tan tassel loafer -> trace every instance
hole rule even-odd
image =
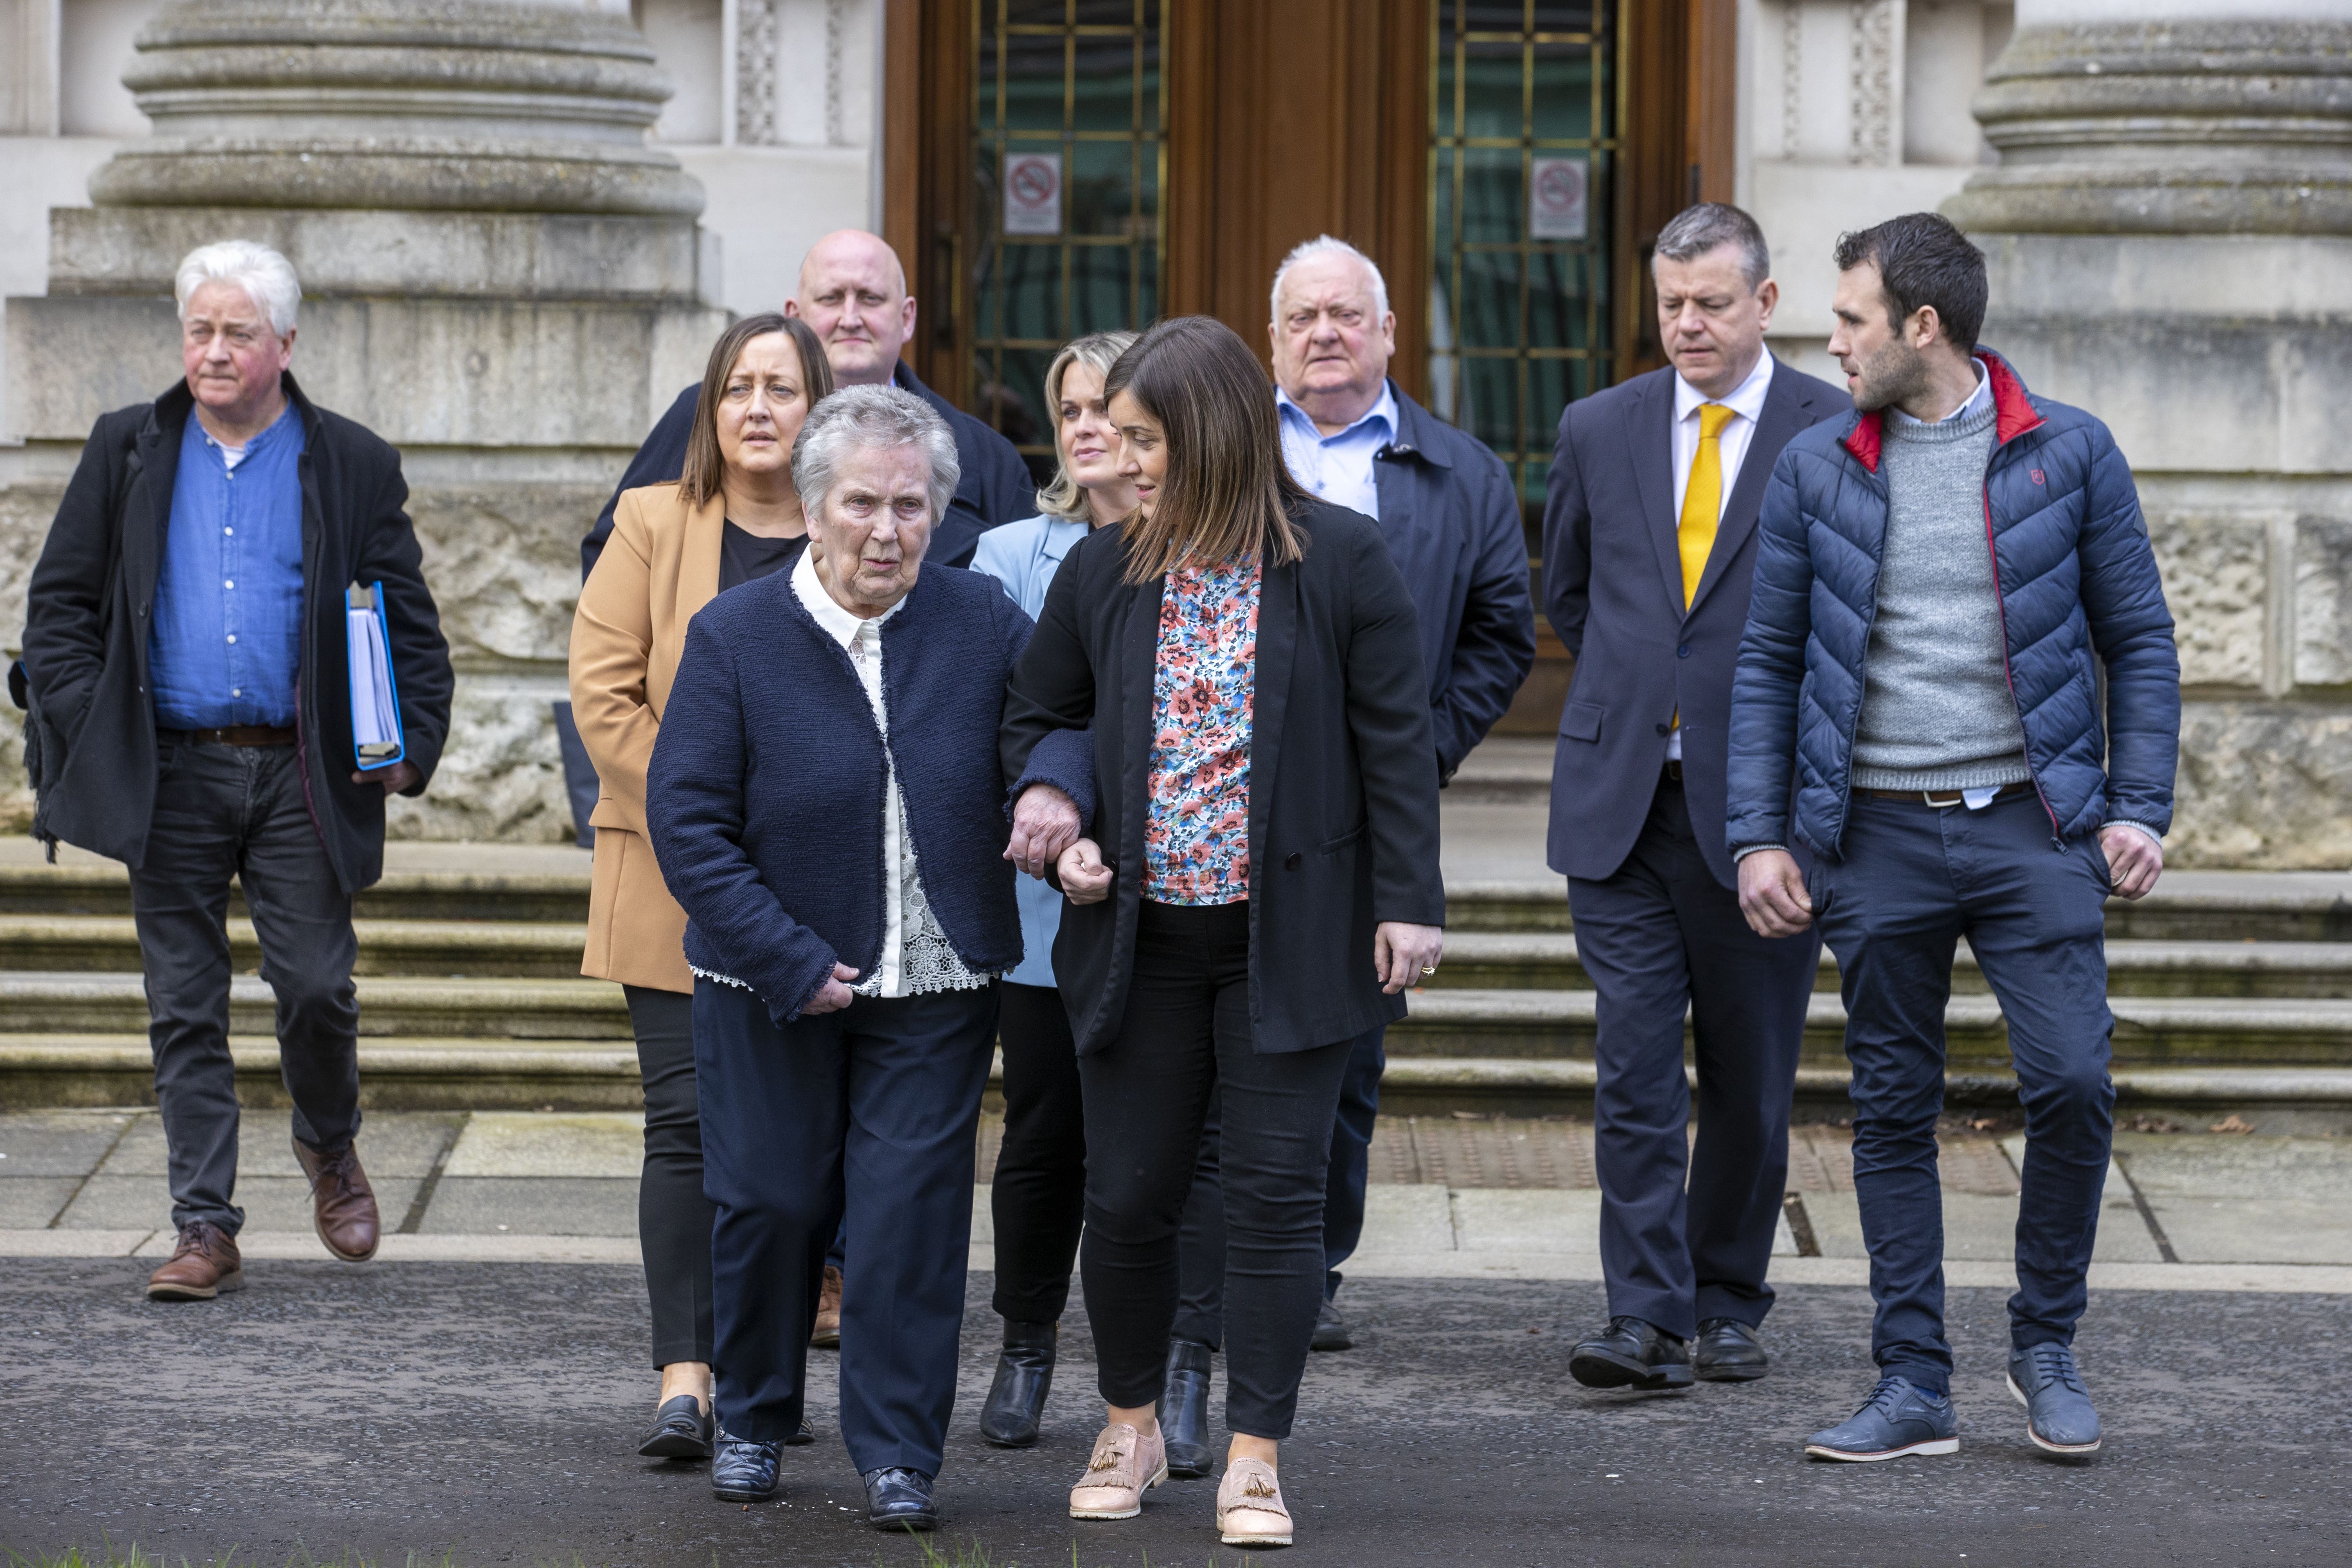
[[[1261,1460],[1243,1458],[1231,1461],[1220,1483],[1216,1501],[1216,1522],[1223,1545],[1241,1547],[1290,1546],[1293,1541],[1293,1521],[1281,1495],[1275,1469]]]
[[[1115,1521],[1135,1518],[1140,1513],[1142,1492],[1165,1482],[1169,1475],[1162,1436],[1156,1428],[1149,1436],[1125,1423],[1106,1426],[1095,1444],[1087,1472],[1071,1490],[1070,1517],[1080,1520]]]

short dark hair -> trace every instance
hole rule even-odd
[[[1843,272],[1869,261],[1879,270],[1890,321],[1897,326],[1923,306],[1935,309],[1948,342],[1964,353],[1975,350],[1989,300],[1985,256],[1949,220],[1934,212],[1904,215],[1867,229],[1841,235],[1834,254],[1835,266]]]
[[[1743,274],[1751,291],[1759,287],[1770,274],[1769,256],[1764,235],[1752,216],[1733,205],[1709,202],[1694,205],[1675,216],[1659,232],[1653,247],[1653,257],[1685,262],[1727,244],[1739,247]]]

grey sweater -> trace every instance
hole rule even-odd
[[[1889,490],[1888,519],[1854,748],[1853,784],[1861,788],[1948,791],[2004,784],[2030,779],[2021,721],[2007,680],[2004,637],[1986,524],[1982,487],[1995,440],[1996,409],[1988,396],[1974,409],[1931,426],[1888,411],[1883,425],[1883,469]]]

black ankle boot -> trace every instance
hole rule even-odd
[[[1057,1323],[1024,1323],[1007,1320],[1004,1324],[1003,1342],[992,1384],[981,1417],[981,1433],[989,1443],[999,1447],[1025,1447],[1037,1442],[1044,1404],[1049,1390],[1056,1357]]]
[[[1206,1426],[1206,1409],[1211,1367],[1211,1351],[1203,1344],[1175,1339],[1171,1343],[1159,1415],[1170,1475],[1187,1479],[1207,1476],[1213,1466]]]

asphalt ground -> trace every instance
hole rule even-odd
[[[1281,1561],[1305,1563],[2017,1565],[2344,1563],[2351,1560],[2352,1345],[2343,1296],[2112,1290],[2094,1299],[2080,1352],[2107,1426],[2107,1452],[2087,1465],[2041,1458],[2000,1381],[2006,1331],[2000,1291],[1956,1289],[1951,1303],[1964,1439],[1958,1457],[1849,1468],[1804,1460],[1803,1436],[1846,1415],[1869,1387],[1866,1293],[1847,1286],[1788,1286],[1767,1328],[1776,1370],[1764,1383],[1645,1397],[1582,1391],[1565,1373],[1571,1341],[1602,1314],[1601,1288],[1578,1282],[1374,1279],[1345,1290],[1359,1347],[1314,1358],[1283,1476],[1302,1542]],[[0,1364],[0,1546],[25,1554],[133,1543],[179,1565],[229,1556],[269,1568],[293,1559],[461,1564],[918,1564],[923,1552],[862,1525],[859,1487],[832,1426],[833,1357],[814,1353],[817,1444],[786,1451],[783,1500],[747,1509],[710,1499],[703,1469],[636,1459],[633,1439],[652,1407],[641,1278],[634,1268],[583,1265],[255,1263],[249,1289],[210,1305],[152,1305],[139,1291],[144,1260],[17,1259]],[[987,1448],[973,1429],[995,1342],[987,1275],[972,1276],[960,1405],[940,1489],[945,1557],[982,1548],[992,1568],[1234,1563],[1212,1534],[1213,1482],[1175,1482],[1151,1494],[1139,1521],[1077,1525],[1063,1510],[1097,1426],[1089,1336],[1074,1299],[1044,1443],[1019,1454]]]

